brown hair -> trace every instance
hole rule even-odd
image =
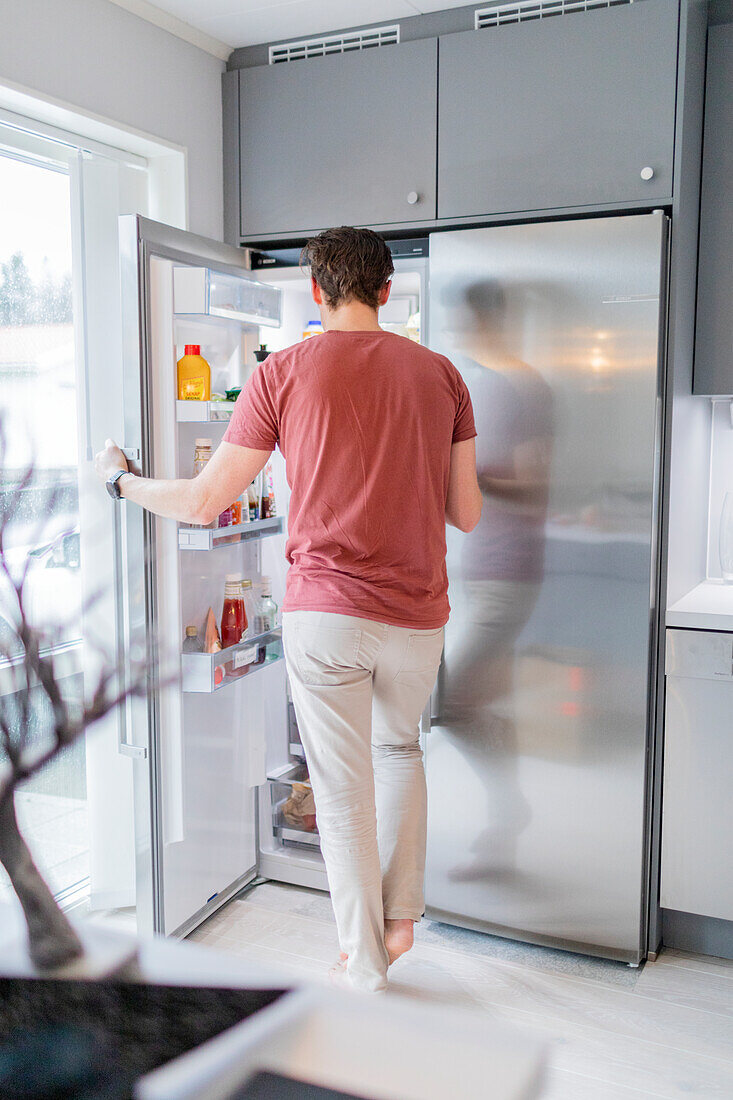
[[[308,240],[301,253],[301,265],[310,267],[311,274],[322,291],[327,305],[331,309],[355,299],[377,310],[379,293],[395,271],[390,251],[383,238],[369,229],[343,226],[329,229]]]

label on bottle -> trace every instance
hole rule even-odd
[[[191,377],[182,381],[180,399],[187,400],[205,400],[206,386],[206,379],[203,377]]]
[[[233,668],[238,669],[255,661],[257,654],[257,647],[245,647],[236,651],[233,660]]]

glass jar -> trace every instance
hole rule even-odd
[[[212,456],[212,440],[209,438],[196,438],[195,445],[193,468],[193,478],[197,477],[203,470]],[[210,529],[216,528],[216,521],[205,526]],[[203,526],[194,524],[190,526],[200,527]]]

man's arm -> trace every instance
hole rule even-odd
[[[160,516],[176,519],[184,523],[206,525],[210,523],[245,491],[266,463],[272,452],[268,450],[255,450],[222,441],[201,473],[193,479],[150,479],[128,474],[119,479],[121,496]],[[124,454],[112,440],[107,440],[105,448],[95,456],[95,469],[104,482],[117,470],[128,468]]]
[[[515,447],[513,451],[514,476],[510,478],[499,478],[483,473],[479,476],[479,484],[483,494],[502,498],[525,507],[539,507],[543,512],[546,507],[552,449],[552,439],[548,437],[537,437]]]
[[[482,496],[478,483],[476,469],[475,438],[453,443],[451,451],[449,482],[445,508],[446,520],[449,524],[465,532],[471,532],[479,522],[482,508]]]

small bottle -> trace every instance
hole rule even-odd
[[[323,333],[323,327],[320,321],[316,320],[310,320],[302,333],[302,339],[306,339],[313,336]]]
[[[197,476],[201,473],[212,456],[212,440],[209,438],[196,438],[195,443],[195,447],[193,469],[193,477]]]
[[[241,498],[239,498],[232,503],[230,511],[231,511],[231,521],[234,526],[241,524],[242,520],[242,505]]]
[[[225,585],[221,624],[221,644],[224,649],[239,643],[242,634],[243,608],[240,585],[241,577],[237,574],[227,574],[225,580]]]
[[[272,598],[272,588],[271,579],[265,576],[261,578],[260,589],[260,594],[255,613],[255,635],[266,634],[276,628],[278,607]],[[257,665],[266,661],[267,645],[265,644],[258,647]]]
[[[229,506],[220,513],[217,520],[217,525],[219,529],[227,527],[232,525],[232,515],[231,506]]]
[[[248,507],[250,522],[259,519],[259,506],[258,495],[253,481],[247,489]]]
[[[199,653],[203,651],[203,647],[201,641],[198,636],[198,628],[194,625],[187,625],[185,632],[185,637],[182,648],[183,654]]]
[[[258,363],[262,363],[266,360],[270,353],[268,349],[266,344],[260,344],[259,349],[254,352],[254,356]]]
[[[273,481],[271,464],[268,463],[261,476],[260,519],[274,518],[276,515]]]
[[[193,468],[193,477],[198,476],[203,470],[212,456],[212,440],[209,438],[197,438],[195,441],[195,446]],[[207,530],[216,527],[216,521],[207,525]],[[193,525],[192,526],[200,527],[203,525]]]

